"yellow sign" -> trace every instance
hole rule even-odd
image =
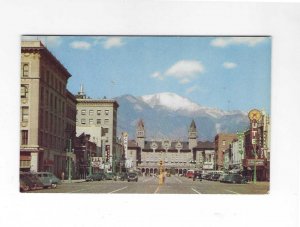
[[[262,115],[261,111],[260,111],[256,109],[252,109],[248,114],[249,119],[252,121],[254,120],[259,121],[261,119]]]

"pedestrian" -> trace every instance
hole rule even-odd
[[[64,181],[64,171],[62,171],[61,176],[62,181]]]
[[[193,175],[193,180],[194,182],[197,176],[197,171],[195,171]]]

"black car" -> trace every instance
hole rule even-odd
[[[231,183],[236,184],[234,183],[241,184],[246,184],[247,182],[247,178],[244,177],[239,174],[231,174],[227,175],[224,179],[224,182],[227,183]]]
[[[202,181],[202,176],[201,172],[195,172],[194,175],[194,179],[198,179],[198,180]]]
[[[127,176],[128,177],[126,172],[124,172],[120,173],[117,177],[117,179],[123,181],[127,180]]]
[[[100,181],[105,179],[105,177],[103,173],[96,173],[89,175],[86,177],[86,181]]]
[[[25,191],[32,190],[43,189],[44,185],[43,184],[40,180],[35,174],[28,172],[21,172],[20,175],[20,191]]]
[[[132,173],[128,173],[127,180],[128,182],[132,181],[136,181],[137,183],[138,179],[138,174],[133,172]]]
[[[218,181],[221,175],[222,174],[215,173],[217,174],[213,174],[211,177],[211,180],[214,181]]]

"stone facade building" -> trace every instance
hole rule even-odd
[[[141,119],[137,124],[136,133],[136,140],[130,140],[128,143],[127,159],[131,161],[131,168],[138,170],[146,175],[157,174],[159,170],[159,162],[162,160],[164,164],[164,168],[169,172],[175,174],[182,174],[186,173],[188,169],[201,169],[205,166],[212,169],[213,168],[214,146],[212,142],[205,142],[197,141],[197,131],[195,122],[193,120],[188,131],[188,141],[172,140],[168,139],[154,140],[146,141],[145,127],[144,123]]]
[[[40,41],[25,41],[21,43],[21,76],[20,131],[20,171],[49,171],[59,176],[65,169],[67,141],[70,136],[71,131],[67,132],[66,128],[73,130],[75,127],[74,108],[76,104],[75,100],[66,88],[67,82],[71,75],[67,70],[47,49]]]
[[[105,168],[110,170],[120,164],[115,163],[116,153],[118,149],[116,149],[117,139],[116,131],[117,129],[117,110],[119,106],[116,100],[104,99],[92,99],[86,96],[84,92],[82,86],[77,96],[76,94],[77,106],[76,129],[77,136],[83,133],[91,135],[91,141],[96,143],[98,147],[96,154],[98,157],[102,157],[102,159],[105,163]]]

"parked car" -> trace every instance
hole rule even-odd
[[[60,178],[59,180],[53,173],[49,172],[38,172],[34,174],[40,179],[40,180],[43,184],[44,189],[45,188],[49,187],[52,188],[56,188],[58,184],[61,184]]]
[[[243,184],[247,183],[247,178],[244,177],[239,174],[229,174],[225,177],[223,182],[228,183],[234,183]]]
[[[212,181],[218,181],[221,175],[221,174],[216,173],[212,175],[211,178]]]
[[[42,189],[44,186],[42,182],[40,180],[36,175],[31,173],[32,172],[21,172],[20,175],[20,191],[24,191],[33,190]]]
[[[89,175],[86,177],[86,181],[99,181],[104,180],[105,176],[103,173],[96,173]]]
[[[127,180],[127,173],[125,172],[120,173],[117,177],[117,179],[122,181]]]
[[[128,182],[132,181],[136,181],[137,183],[138,179],[138,174],[134,172],[130,172],[132,173],[128,173],[127,180]]]
[[[104,173],[105,178],[103,179],[108,180],[113,180],[115,176],[115,174],[111,172],[106,172],[108,173]]]
[[[229,175],[227,174],[221,174],[218,180],[221,182],[225,182],[225,177]]]
[[[204,178],[206,180],[211,180],[212,174],[213,173],[207,173]]]

